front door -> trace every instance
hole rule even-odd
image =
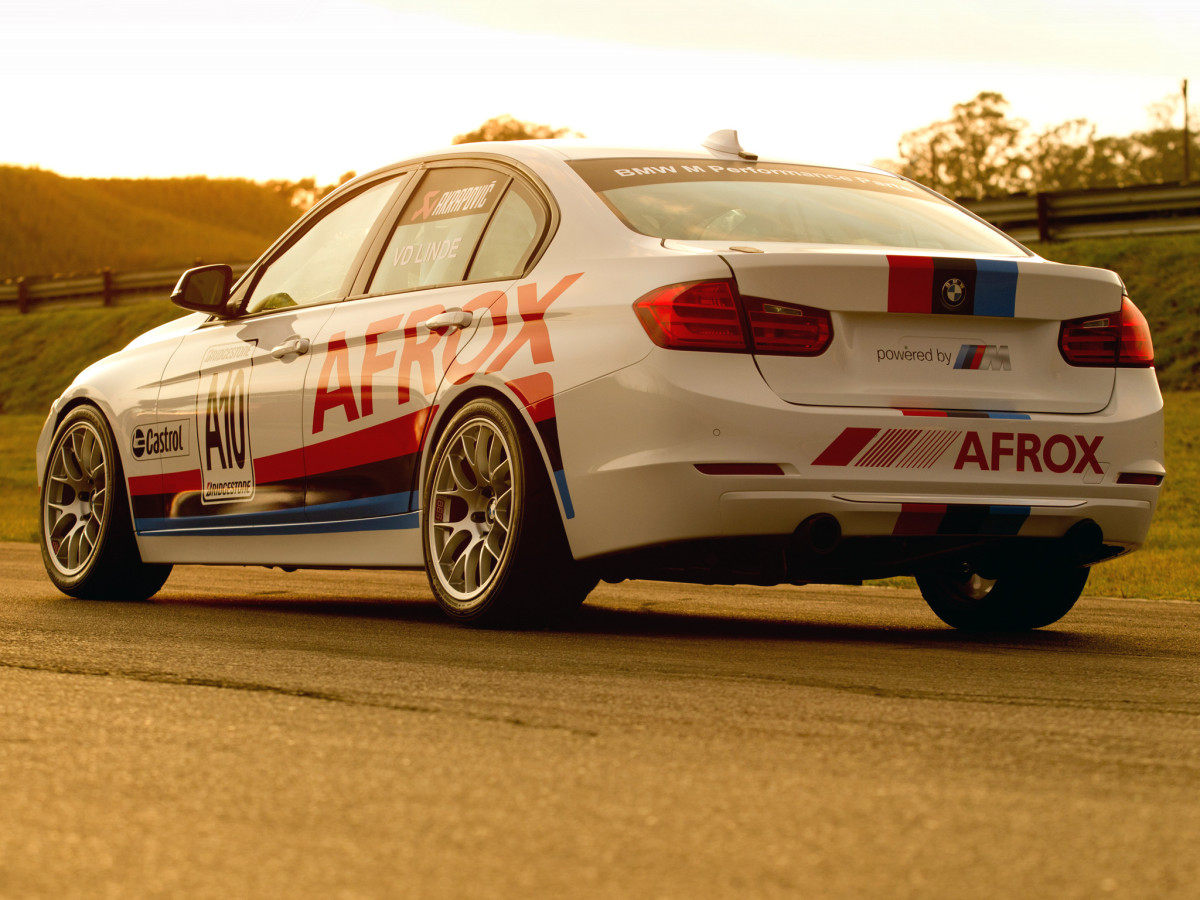
[[[239,313],[234,318],[209,320],[183,339],[165,370],[158,400],[158,420],[187,423],[192,436],[189,453],[165,460],[158,496],[136,498],[137,527],[145,545],[157,538],[173,538],[172,559],[195,562],[287,562],[307,560],[307,548],[287,538],[298,529],[303,532],[305,495],[303,402],[305,381],[315,341],[352,283],[375,229],[403,179],[394,177],[361,188],[303,221],[282,243],[273,256],[239,285],[231,302]]]

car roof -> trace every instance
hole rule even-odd
[[[774,158],[744,159],[732,153],[710,151],[700,146],[685,148],[619,147],[584,139],[530,140],[465,143],[436,149],[386,167],[382,171],[427,160],[461,157],[508,158],[535,168],[537,164],[558,163],[571,160],[644,158],[648,159],[679,158],[728,163],[741,166],[762,166],[772,164],[802,165],[896,176],[889,172],[869,166],[839,162]]]

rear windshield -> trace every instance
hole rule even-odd
[[[575,160],[568,163],[630,229],[655,238],[695,241],[788,242],[845,245],[862,245],[1022,256],[1027,255],[1022,247],[929,191],[897,177],[846,170],[775,163],[719,163],[698,159],[640,159]]]

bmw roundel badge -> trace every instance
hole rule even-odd
[[[957,278],[950,278],[943,284],[941,293],[944,306],[949,309],[957,309],[963,302],[966,296],[966,287],[963,281]]]

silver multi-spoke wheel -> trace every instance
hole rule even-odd
[[[513,450],[497,425],[485,416],[468,420],[457,428],[443,447],[434,472],[430,514],[427,518],[428,538],[433,551],[437,577],[447,594],[460,604],[469,605],[485,591],[502,566],[512,542],[513,515],[520,500],[519,475],[514,472]]]
[[[89,565],[97,552],[101,533],[108,515],[109,479],[111,462],[106,453],[105,442],[92,424],[85,420],[77,420],[62,437],[53,452],[46,474],[47,482],[43,513],[43,526],[51,561],[60,573],[66,576],[76,576]]]
[[[578,565],[572,557],[548,471],[530,431],[508,405],[490,398],[476,398],[452,415],[433,451],[423,484],[423,547],[430,586],[442,610],[454,620],[475,625],[527,626],[544,624],[577,608],[597,581],[589,568]]]
[[[121,463],[107,420],[94,407],[83,405],[70,410],[57,428],[42,475],[40,545],[46,570],[53,583],[66,594],[83,599],[143,600],[159,591],[171,571],[171,565],[143,563],[135,538]]]

